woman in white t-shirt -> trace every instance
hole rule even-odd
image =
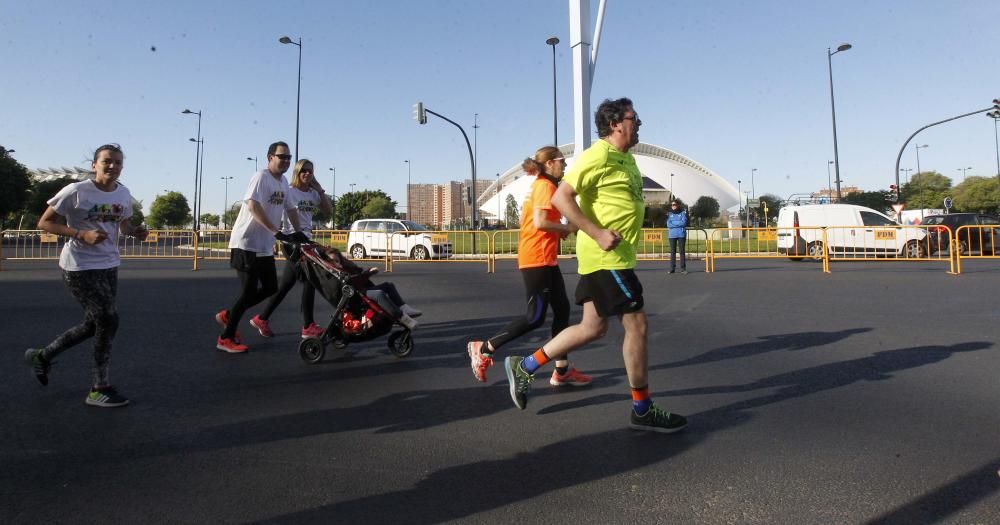
[[[38,223],[38,228],[50,233],[67,237],[60,256],[59,264],[63,271],[63,280],[70,292],[84,308],[84,321],[66,331],[44,348],[27,350],[24,357],[33,368],[35,376],[42,385],[47,385],[50,368],[54,358],[71,347],[93,336],[95,362],[92,372],[93,385],[85,401],[88,405],[103,407],[125,406],[129,401],[110,384],[108,371],[112,341],[118,327],[119,317],[116,309],[117,271],[120,261],[118,242],[120,234],[145,239],[147,232],[143,227],[133,227],[128,220],[133,212],[132,197],[128,189],[118,182],[123,166],[124,154],[118,144],[107,144],[98,148],[93,159],[94,179],[67,185],[48,201],[48,206]]]
[[[302,233],[311,239],[312,233],[311,228],[314,214],[319,210],[329,214],[333,208],[329,199],[315,177],[313,163],[307,159],[301,159],[295,164],[287,198],[295,205],[294,209],[286,210],[282,222],[283,231],[288,234],[295,233],[287,214],[296,212]],[[263,312],[251,318],[249,322],[264,337],[272,337],[273,333],[269,325],[269,318],[288,292],[294,287],[296,280],[302,280],[303,287],[300,307],[303,318],[302,338],[317,337],[323,332],[323,328],[316,325],[313,318],[315,290],[309,282],[302,277],[299,265],[292,261],[286,261],[277,292],[270,298]]]

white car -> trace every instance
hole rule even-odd
[[[435,234],[418,224],[411,221],[394,219],[361,219],[351,225],[347,243],[348,252],[352,259],[386,256],[387,243],[391,242],[390,250],[394,258],[410,258],[418,260],[441,258],[448,258],[452,256],[452,244],[445,235]]]

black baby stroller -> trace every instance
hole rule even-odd
[[[415,346],[410,329],[398,323],[396,319],[365,294],[372,284],[369,278],[378,270],[371,269],[361,269],[338,253],[329,253],[325,247],[311,243],[290,244],[292,248],[289,258],[289,264],[299,264],[304,277],[335,309],[331,320],[319,337],[303,339],[299,346],[301,359],[313,365],[323,360],[327,346],[332,344],[338,348],[345,348],[349,343],[368,341],[391,332],[387,344],[391,353],[400,358],[408,356]],[[400,326],[402,330],[393,331],[394,326]]]

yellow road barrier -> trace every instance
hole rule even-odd
[[[961,264],[963,259],[1000,259],[1000,226],[994,225],[963,225],[958,228],[950,239],[949,252],[954,252],[955,266],[955,273],[961,273]]]

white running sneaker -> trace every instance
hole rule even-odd
[[[402,313],[412,318],[416,318],[422,315],[422,311],[412,307],[407,304],[403,304],[400,308]]]
[[[399,322],[410,330],[415,330],[418,325],[418,322],[408,315],[404,313],[400,318]]]

